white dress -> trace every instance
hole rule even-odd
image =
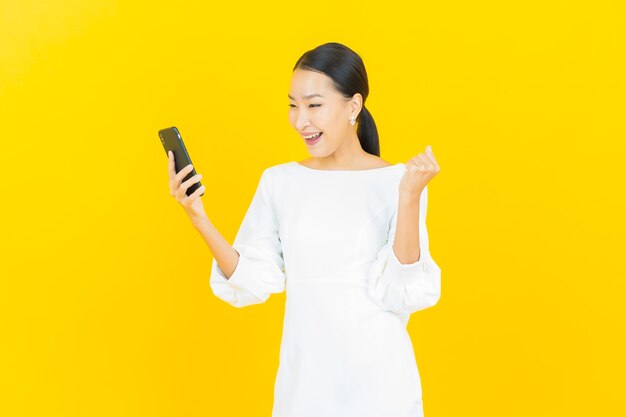
[[[406,329],[410,314],[436,304],[440,296],[440,268],[430,256],[426,226],[427,188],[421,193],[419,222],[420,260],[410,264],[401,264],[392,249],[397,219],[399,183],[405,169],[404,163],[368,170],[350,171],[313,169],[292,161],[269,167],[262,172],[257,188],[233,243],[240,256],[235,272],[227,279],[214,258],[209,284],[217,297],[238,308],[265,302],[271,294],[286,291],[286,302],[279,362],[274,388],[273,417],[423,417],[421,382],[410,337]]]

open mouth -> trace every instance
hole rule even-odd
[[[320,132],[319,133],[309,139],[310,138],[305,138],[305,143],[306,141],[307,145],[313,145],[317,143],[321,138],[323,134],[324,133]]]

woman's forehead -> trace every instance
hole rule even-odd
[[[291,80],[291,86],[289,96],[296,98],[300,98],[304,99],[307,96],[314,94],[319,94],[326,97],[330,91],[330,78],[324,74],[315,71],[295,70]]]

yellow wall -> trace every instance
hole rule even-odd
[[[290,70],[303,52],[329,40],[344,43],[362,55],[371,81],[367,104],[379,127],[383,159],[402,163],[431,144],[442,170],[429,186],[428,224],[432,254],[442,269],[442,299],[436,307],[412,315],[409,327],[422,377],[426,416],[624,416],[624,281],[625,185],[625,7],[622,1],[430,2],[288,2],[278,8],[259,2],[203,5],[199,2],[48,1],[2,0],[0,8],[0,106],[2,126],[2,246],[0,416],[270,416],[285,297],[274,294],[266,304],[236,310],[212,295],[208,282],[212,255],[168,191],[166,157],[156,134],[159,128],[178,125],[208,192],[202,199],[208,214],[231,243],[264,167],[309,156],[287,120]]]

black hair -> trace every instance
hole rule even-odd
[[[330,41],[304,53],[295,64],[293,70],[299,69],[315,71],[323,73],[332,79],[334,87],[346,98],[351,98],[355,93],[360,93],[362,97],[362,108],[356,119],[357,125],[357,135],[364,151],[380,157],[380,148],[377,127],[371,114],[365,106],[365,102],[369,92],[368,80],[366,71],[361,57],[351,49],[342,44]]]

